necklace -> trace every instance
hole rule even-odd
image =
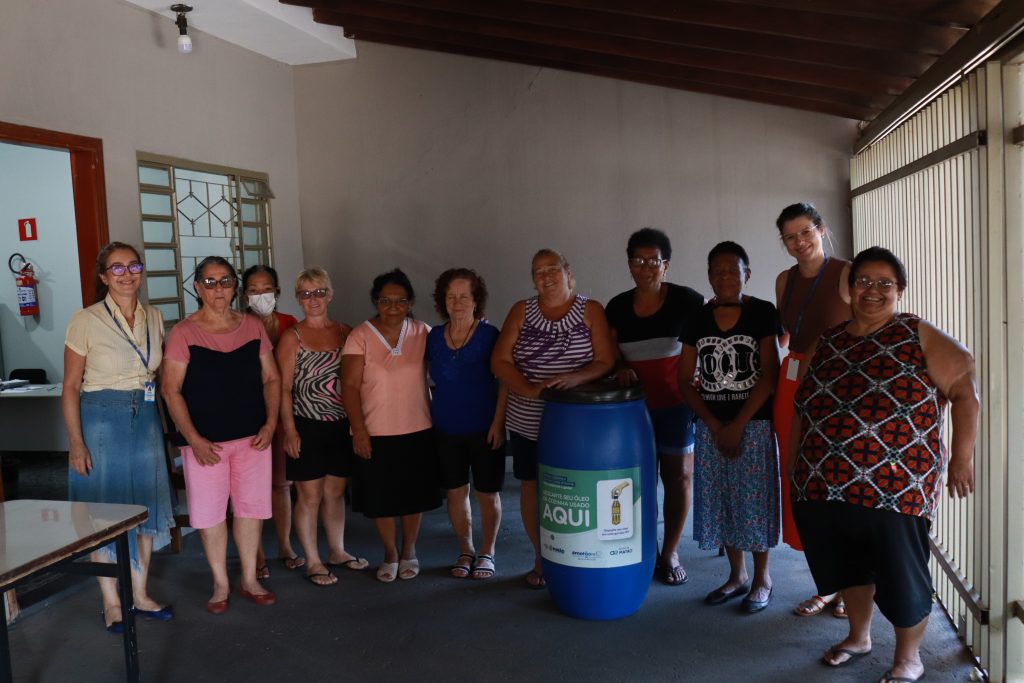
[[[452,358],[457,358],[461,349],[465,347],[466,344],[472,335],[478,322],[475,319],[461,343],[456,344],[451,328],[451,322],[446,327],[446,334],[453,350]]]

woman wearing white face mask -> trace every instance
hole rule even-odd
[[[272,343],[276,347],[280,336],[298,322],[296,317],[275,310],[280,293],[278,274],[273,267],[262,265],[250,266],[243,274],[242,286],[246,299],[246,307],[249,312],[260,318]],[[291,543],[292,517],[291,490],[292,482],[286,478],[285,468],[286,458],[280,433],[275,435],[272,445],[273,469],[272,511],[279,548],[278,556],[289,570],[295,570],[305,566],[305,560],[294,552]],[[269,569],[261,546],[257,560],[257,574],[260,579],[269,578]]]

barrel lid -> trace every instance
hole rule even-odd
[[[586,404],[617,403],[644,399],[645,395],[642,386],[638,384],[624,388],[613,381],[596,381],[583,384],[567,390],[549,388],[542,391],[541,398],[547,401],[563,403]]]

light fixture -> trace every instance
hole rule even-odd
[[[177,49],[182,54],[189,54],[192,50],[192,42],[187,32],[187,23],[186,14],[194,9],[193,7],[183,4],[175,4],[170,7],[171,11],[176,13],[177,17],[175,22],[179,30],[179,35],[177,41]]]

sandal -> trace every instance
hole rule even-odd
[[[840,597],[833,604],[832,616],[841,619],[849,619],[844,600]]]
[[[386,583],[393,582],[397,577],[399,563],[395,562],[383,562],[378,568],[376,572],[376,578],[380,581]]]
[[[256,568],[256,580],[265,580],[270,578],[270,570],[268,565],[264,562],[263,564]]]
[[[494,556],[486,554],[481,554],[476,560],[473,566],[472,573],[472,578],[478,580],[482,580],[491,578],[495,574]]]
[[[525,580],[527,587],[536,590],[542,589],[546,587],[546,582],[543,576],[535,570],[531,570],[526,576]]]
[[[870,654],[871,650],[859,652],[845,648],[841,648],[837,645],[830,647],[823,656],[821,660],[822,664],[831,668],[840,668],[848,665],[858,659]],[[846,658],[838,662],[833,662],[837,656],[846,656]]]
[[[331,562],[329,561],[325,564],[330,567],[343,567],[352,571],[361,571],[366,569],[369,565],[368,559],[363,558],[353,557],[350,558],[350,559],[338,562]]]
[[[450,575],[454,578],[467,578],[473,569],[476,558],[474,555],[467,553],[461,553],[458,557],[456,563],[450,567]],[[463,562],[463,558],[468,558],[468,562]]]
[[[681,565],[670,566],[663,563],[661,566],[660,580],[667,585],[674,586],[682,585],[689,580],[685,571]]]
[[[337,578],[333,573],[326,569],[324,572],[314,573],[305,575],[306,580],[307,580],[315,586],[322,587],[332,586],[338,582]],[[317,579],[324,579],[322,581]]]
[[[304,558],[300,556],[294,555],[293,556],[280,558],[284,565],[290,572],[298,569],[304,567],[306,563]]]
[[[416,578],[420,572],[420,568],[418,559],[415,558],[407,560],[400,560],[399,565],[399,578],[403,580],[410,580]]]
[[[810,598],[800,603],[793,611],[795,615],[803,617],[815,616],[821,613],[830,602],[819,595],[815,595]]]

